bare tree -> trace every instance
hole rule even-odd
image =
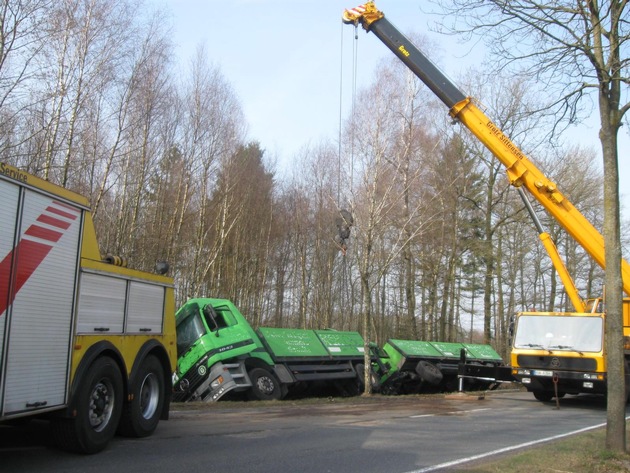
[[[391,294],[386,280],[393,263],[399,259],[405,248],[421,234],[429,219],[421,214],[424,202],[416,196],[412,196],[414,188],[419,190],[421,173],[419,137],[423,135],[418,122],[419,112],[418,85],[413,81],[404,82],[401,92],[396,83],[400,84],[390,68],[383,68],[379,73],[374,84],[359,95],[360,111],[351,117],[348,125],[361,133],[345,133],[356,141],[346,149],[355,149],[355,153],[348,161],[355,166],[354,175],[359,176],[352,187],[353,194],[352,199],[354,219],[353,236],[353,251],[361,286],[361,331],[366,342],[365,351],[365,390],[368,394],[371,390],[368,373],[370,362],[369,342],[380,342],[375,315],[380,311],[383,324]]]
[[[211,217],[209,203],[216,185],[217,173],[222,160],[227,162],[242,142],[245,126],[240,105],[231,87],[218,66],[209,63],[204,46],[200,44],[191,65],[191,77],[183,88],[182,96],[184,121],[180,131],[180,149],[185,158],[192,163],[191,168],[195,180],[191,208],[197,215],[196,219],[191,223],[194,235],[189,243],[188,256],[186,263],[187,268],[183,287],[187,297],[198,295],[205,291],[204,285],[210,270],[220,254],[221,239],[211,238],[213,223]],[[221,213],[219,236],[229,234],[240,209],[235,209],[233,214]],[[225,210],[231,204],[228,200],[232,194],[228,194],[223,201]]]
[[[18,115],[26,104],[19,99],[23,84],[37,72],[35,60],[39,55],[47,39],[44,26],[51,8],[55,2],[48,0],[3,0],[0,4],[0,151],[7,160],[9,151],[14,144],[13,140],[20,141],[20,137],[14,137],[12,127],[17,126]]]
[[[544,3],[528,0],[516,2],[500,0],[452,0],[441,10],[447,13],[440,18],[453,18],[454,30],[483,36],[491,50],[496,53],[496,67],[517,65],[544,84],[547,91],[552,94],[548,108],[556,112],[565,123],[578,121],[591,100],[597,104],[600,120],[599,136],[604,164],[604,221],[603,230],[606,253],[605,257],[607,302],[606,337],[608,381],[608,407],[606,445],[610,450],[626,451],[625,407],[626,397],[624,368],[622,300],[623,290],[621,263],[618,159],[618,132],[625,114],[630,108],[630,102],[623,103],[630,83],[630,59],[628,46],[630,42],[630,25],[627,20],[630,7],[626,0],[569,0]]]

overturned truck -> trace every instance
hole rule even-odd
[[[348,331],[295,329],[260,327],[255,330],[230,300],[210,298],[197,298],[189,300],[176,314],[178,359],[177,370],[173,377],[173,401],[217,401],[227,395],[238,395],[257,400],[278,400],[290,395],[309,395],[332,391],[344,395],[355,395],[364,391],[365,355],[365,342],[358,332]],[[370,344],[370,381],[372,389],[387,394],[400,394],[457,390],[457,370],[461,349],[465,349],[469,360],[483,365],[498,365],[503,363],[500,357],[491,347],[484,345],[398,340],[390,340],[381,348]],[[472,380],[467,388],[483,387]]]
[[[224,299],[198,298],[189,300],[176,314],[178,341],[178,364],[174,379],[174,401],[216,401],[229,393],[242,393],[251,399],[271,400],[284,398],[290,391],[301,392],[325,383],[337,385],[350,392],[358,392],[364,357],[364,342],[359,333],[327,330],[308,330],[273,328],[253,328],[232,302]]]
[[[501,356],[491,346],[479,344],[389,339],[382,349],[373,348],[378,354],[375,369],[379,376],[379,389],[382,394],[407,394],[423,392],[446,392],[459,390],[459,366],[463,351],[467,364],[488,368],[505,366]],[[468,377],[463,379],[464,386],[466,390],[488,389],[496,384],[482,379]]]

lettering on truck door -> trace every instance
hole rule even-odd
[[[3,222],[16,222],[9,226],[18,230],[6,236],[3,223],[2,240],[10,245],[3,244],[0,259],[1,270],[0,293],[4,297],[0,303],[0,322],[10,341],[2,369],[3,415],[31,410],[51,408],[65,403],[68,382],[76,280],[78,267],[81,221],[81,209],[24,187],[20,203],[18,187],[5,181],[1,183],[3,192],[9,193],[9,201],[16,205],[6,205],[17,210],[12,219]]]

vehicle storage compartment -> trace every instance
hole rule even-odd
[[[0,360],[1,369],[0,390],[4,397],[0,400],[2,417],[40,410],[49,410],[66,403],[69,372],[68,360],[70,356],[74,312],[75,292],[79,261],[79,250],[83,208],[31,188],[0,180],[0,197],[3,201],[0,246],[0,298],[0,356],[7,357]],[[10,349],[6,351],[3,342],[6,338],[11,340]]]

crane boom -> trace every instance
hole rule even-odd
[[[398,30],[371,1],[355,8],[345,10],[342,18],[345,23],[360,24],[368,32],[374,33],[449,109],[449,114],[469,129],[504,166],[510,183],[516,187],[524,187],[584,249],[601,267],[605,269],[604,237],[558,189],[555,183],[548,179],[506,135],[488,118],[471,97],[465,95],[416,47]],[[630,266],[624,258],[622,264],[623,291],[630,296]]]

